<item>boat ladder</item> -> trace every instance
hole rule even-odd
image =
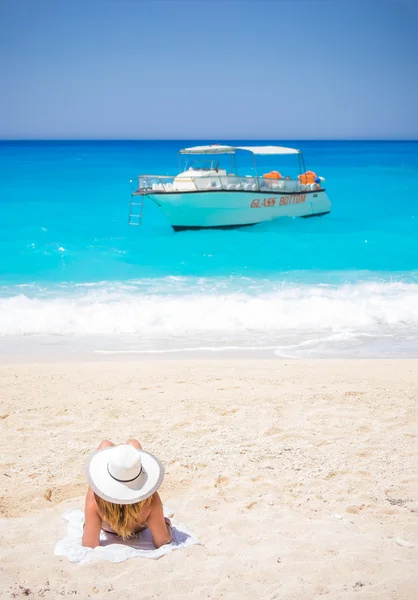
[[[131,225],[139,226],[142,224],[144,204],[145,200],[145,195],[138,191],[134,191],[131,195],[129,218],[128,224]]]

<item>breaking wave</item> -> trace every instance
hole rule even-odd
[[[29,292],[23,287],[0,298],[0,336],[9,336],[39,334],[56,335],[88,335],[137,334],[151,339],[155,336],[199,336],[203,339],[216,339],[225,334],[230,340],[237,336],[240,340],[258,338],[280,340],[282,335],[291,332],[329,332],[353,336],[390,332],[392,336],[405,331],[410,335],[418,331],[418,284],[401,282],[358,282],[337,285],[299,284],[290,283],[278,285],[270,289],[241,285],[239,291],[201,286],[180,286],[182,290],[163,286],[147,290],[146,286],[112,285],[72,286],[70,291],[57,289],[53,293]]]

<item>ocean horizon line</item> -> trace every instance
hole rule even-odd
[[[199,138],[101,138],[0,138],[0,143],[20,143],[35,142],[39,143],[58,142],[72,142],[76,143],[85,142],[119,142],[123,143],[130,142],[199,142],[209,139],[205,137]],[[276,142],[280,140],[286,142],[324,142],[328,143],[332,142],[353,143],[363,142],[378,143],[418,143],[418,138],[336,138],[254,138],[250,137],[234,138],[217,138],[217,143],[221,142],[242,141],[267,142]]]

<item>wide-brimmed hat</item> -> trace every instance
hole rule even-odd
[[[139,450],[128,444],[113,446],[99,450],[90,456],[85,467],[85,472],[89,485],[98,496],[107,501],[117,504],[132,504],[150,497],[161,485],[164,475],[164,468],[161,462],[153,455],[143,450]]]

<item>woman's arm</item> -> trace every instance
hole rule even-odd
[[[158,493],[156,492],[153,497],[151,505],[151,510],[147,520],[147,525],[151,533],[154,545],[158,548],[163,545],[171,543],[172,539],[171,528],[171,524],[167,523],[164,516],[162,503]]]
[[[94,548],[100,545],[100,535],[102,520],[97,511],[97,505],[92,490],[89,488],[86,498],[85,507],[85,522],[82,540],[82,546],[87,547]]]

